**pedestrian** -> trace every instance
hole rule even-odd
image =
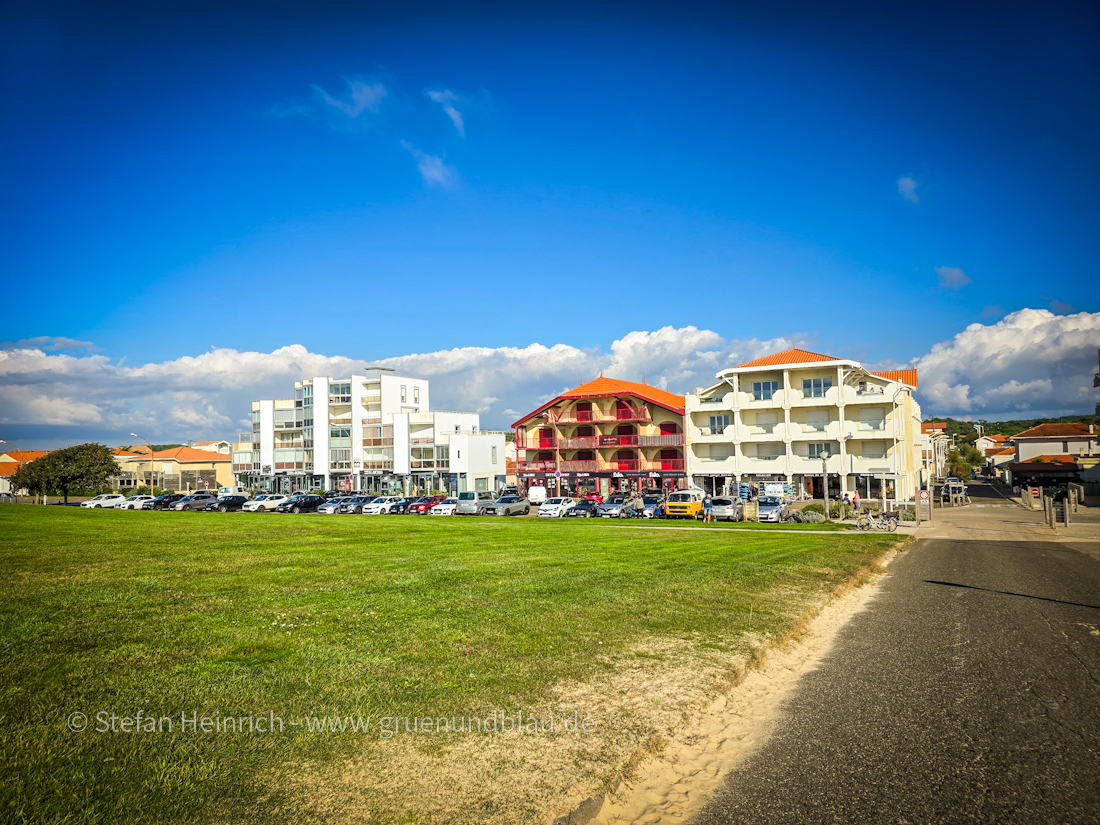
[[[846,492],[843,497],[843,503],[846,507],[851,505],[851,501],[849,496]]]
[[[854,494],[852,500],[852,505],[854,510],[858,513],[860,506],[860,498],[858,490]]]
[[[710,523],[712,520],[712,501],[709,494],[705,496],[703,501],[704,523]]]

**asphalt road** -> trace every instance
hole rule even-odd
[[[1100,823],[1100,561],[1055,543],[920,540],[892,563],[877,600],[847,624],[821,668],[805,676],[771,739],[739,768],[692,822],[701,825],[736,823]]]

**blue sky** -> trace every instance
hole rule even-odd
[[[162,363],[219,348],[267,353],[295,343],[314,353],[373,361],[465,347],[522,348],[535,343],[605,350],[631,332],[695,326],[731,340],[786,340],[875,363],[909,363],[974,323],[991,325],[1021,308],[1050,309],[1057,317],[1098,311],[1098,16],[1087,5],[1004,5],[992,19],[982,7],[865,4],[824,11],[811,4],[658,7],[508,6],[395,8],[351,3],[310,6],[189,4],[191,11],[169,14],[136,5],[8,5],[0,29],[6,104],[0,136],[3,189],[0,248],[7,312],[0,339],[11,343],[55,335],[89,343],[110,363]],[[54,343],[77,358],[89,352]]]

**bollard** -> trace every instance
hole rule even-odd
[[[1062,511],[1063,509],[1063,526],[1069,528],[1071,521],[1071,509],[1069,496],[1063,501]]]

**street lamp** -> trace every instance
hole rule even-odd
[[[129,437],[135,437],[146,441],[147,445],[149,446],[150,482],[150,495],[154,495],[154,476],[153,449],[151,443],[149,440],[135,433],[131,433]]]
[[[819,452],[819,456],[822,460],[823,468],[823,490],[825,513],[826,520],[829,520],[829,499],[827,473],[827,460],[830,454],[827,449]]]

